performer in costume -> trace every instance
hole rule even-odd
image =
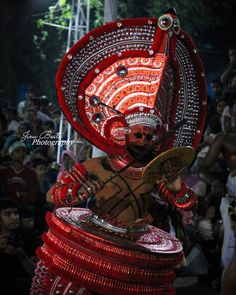
[[[81,164],[77,163],[69,173],[63,175],[48,193],[48,200],[53,202],[59,208],[47,216],[49,230],[44,237],[44,244],[38,251],[39,261],[30,294],[175,294],[172,284],[175,275],[173,269],[182,259],[182,245],[176,238],[165,232],[150,225],[151,217],[147,214],[148,200],[156,180],[153,176],[159,180],[159,190],[162,197],[166,198],[176,206],[187,209],[195,205],[196,197],[181,180],[179,174],[193,156],[202,134],[206,108],[206,96],[204,72],[197,50],[188,35],[181,29],[175,13],[172,9],[158,19],[153,18],[129,19],[107,24],[90,32],[71,48],[62,61],[56,79],[59,105],[72,126],[89,141],[108,154],[108,156],[89,160]],[[96,204],[91,210],[77,207],[91,196],[95,196]]]

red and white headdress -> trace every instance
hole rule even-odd
[[[172,137],[170,147],[181,146],[196,146],[200,142],[206,111],[206,91],[204,70],[195,46],[188,35],[180,28],[178,19],[173,12],[169,12],[158,19],[154,18],[128,19],[106,24],[88,33],[72,47],[63,59],[58,72],[56,80],[59,104],[67,119],[78,133],[100,149],[110,154],[121,155],[126,151],[125,130],[133,124],[146,124],[155,128],[159,125],[166,129],[170,129],[183,118],[187,118],[187,124],[178,129]]]

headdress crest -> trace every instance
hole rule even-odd
[[[173,12],[169,12],[158,19],[154,18],[128,19],[106,24],[90,32],[75,44],[64,57],[58,72],[56,82],[60,107],[75,130],[100,149],[110,154],[117,155],[124,153],[126,149],[123,131],[130,125],[139,122],[153,126],[161,125],[170,128],[183,119],[187,118],[187,124],[177,130],[170,140],[172,146],[195,146],[200,142],[206,110],[206,90],[203,66],[194,44],[190,38],[180,27],[178,19]]]

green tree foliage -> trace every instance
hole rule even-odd
[[[150,0],[146,0],[145,12],[147,9],[149,16],[157,17],[163,14],[171,7],[175,9],[180,20],[181,27],[191,35],[197,44],[202,47],[207,47],[211,48],[215,46],[211,44],[209,36],[218,30],[223,30],[230,26],[232,31],[235,26],[233,26],[234,20],[234,14],[236,3],[234,0],[222,1],[224,0],[198,0],[194,1],[190,0],[176,0],[170,1]]]
[[[173,7],[176,11],[179,18],[181,22],[181,26],[187,31],[193,34],[199,29],[207,27],[212,23],[213,19],[208,7],[204,6],[204,0],[193,1],[189,0],[185,0],[165,1],[150,0],[148,6],[149,14],[154,16],[158,16],[166,12],[171,6],[170,4],[173,3]],[[162,3],[160,6],[160,1]]]
[[[34,42],[41,55],[44,56],[45,54],[43,48],[44,43],[48,40],[49,36],[49,31],[50,31],[49,27],[54,28],[52,31],[57,33],[57,36],[61,43],[62,44],[66,42],[65,33],[64,31],[68,32],[67,31],[71,17],[73,17],[76,12],[76,6],[77,2],[75,0],[75,7],[71,7],[71,0],[57,0],[55,4],[49,7],[47,13],[45,13],[44,17],[37,20],[37,24],[38,30],[37,34],[34,35]],[[103,0],[90,0],[91,19],[90,24],[90,29],[98,26],[103,23]],[[65,46],[66,45],[62,46],[62,51],[64,50]]]
[[[224,31],[230,26],[229,24],[234,22],[233,7],[235,7],[235,0],[230,0],[226,1],[220,0],[198,0],[194,1],[190,0],[175,0],[171,1],[159,0],[118,0],[118,19],[126,18],[147,17],[158,17],[163,14],[171,7],[174,7],[180,20],[181,27],[191,35],[198,48],[202,50],[214,50],[219,44],[215,43],[221,38],[217,38],[218,30]],[[71,8],[71,0],[57,0],[54,5],[50,6],[45,16],[37,21],[38,32],[34,36],[34,42],[39,53],[40,59],[46,64],[45,68],[53,69],[53,76],[60,61],[66,50],[67,34],[67,28],[72,15]],[[104,23],[104,0],[90,0],[90,30]],[[230,30],[235,32],[235,26],[231,26]]]

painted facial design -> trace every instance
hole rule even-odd
[[[130,128],[130,132],[128,136],[128,145],[134,146],[147,147],[151,146],[153,143],[154,138],[155,140],[155,129],[151,127],[147,126],[139,125],[135,125]]]

